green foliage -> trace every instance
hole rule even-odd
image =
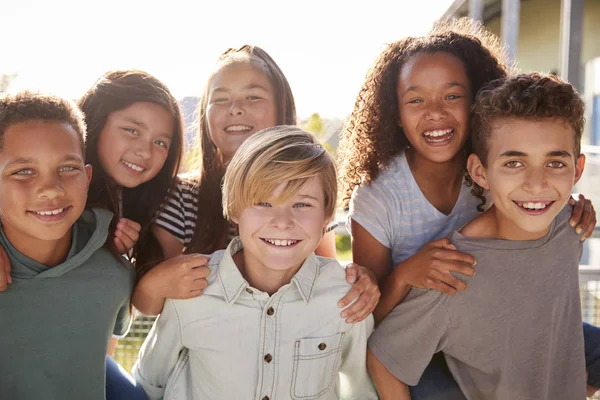
[[[336,244],[337,259],[343,261],[349,261],[352,259],[351,248],[351,236],[347,235],[336,234],[335,240]]]
[[[321,139],[325,133],[325,128],[322,119],[318,113],[313,113],[310,117],[305,126],[304,129],[314,134],[317,138]]]

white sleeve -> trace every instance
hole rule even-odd
[[[157,319],[153,327],[147,337],[140,351],[139,358],[133,369],[133,373],[136,380],[141,386],[148,396],[150,400],[161,399],[164,395],[167,382],[177,362],[180,353],[184,348],[181,338],[181,325],[179,316],[172,300],[168,299],[165,303],[163,310]]]
[[[343,343],[341,358],[342,356],[342,361],[339,372],[340,378],[345,380],[340,385],[340,400],[377,400],[378,398],[375,388],[368,373],[366,364],[367,342],[373,330],[374,323],[373,316],[369,315],[366,319],[353,325],[346,333]]]

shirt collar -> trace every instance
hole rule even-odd
[[[220,282],[224,292],[225,298],[228,303],[232,303],[236,301],[243,292],[250,287],[249,283],[245,280],[236,265],[233,259],[233,255],[243,249],[243,245],[239,237],[235,237],[230,243],[225,251],[223,256],[219,263],[218,273]],[[293,276],[292,281],[305,302],[309,302],[315,282],[318,276],[318,260],[313,252],[307,258],[296,274]]]

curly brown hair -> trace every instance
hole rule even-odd
[[[84,147],[86,136],[86,125],[83,114],[74,102],[57,96],[27,91],[23,91],[12,95],[5,95],[0,98],[0,150],[2,149],[4,141],[4,134],[9,127],[16,124],[38,121],[63,123],[71,126],[76,132],[80,139],[82,154],[84,154]]]
[[[407,61],[416,54],[445,52],[453,55],[462,61],[471,83],[473,97],[481,87],[490,81],[506,77],[510,69],[505,62],[505,52],[498,38],[484,29],[480,23],[467,18],[456,20],[446,20],[437,23],[428,35],[420,37],[409,37],[390,44],[379,56],[369,71],[357,97],[353,111],[343,130],[338,156],[340,171],[340,188],[343,207],[347,210],[354,187],[362,183],[369,184],[377,177],[381,170],[387,166],[393,157],[401,153],[409,143],[402,128],[398,127],[399,112],[396,91],[400,71]],[[468,152],[471,144],[467,142],[466,147]]]
[[[553,119],[564,122],[573,128],[574,134],[574,156],[579,157],[581,146],[581,139],[585,123],[584,114],[585,107],[583,100],[572,85],[563,81],[554,75],[531,73],[518,75],[506,80],[502,79],[491,82],[480,90],[472,107],[471,130],[471,140],[473,153],[477,155],[484,167],[486,166],[490,139],[494,123],[501,119],[510,119],[514,118],[529,120]],[[475,183],[471,193],[483,201],[478,207],[481,211],[485,204],[484,189]]]

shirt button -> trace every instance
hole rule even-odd
[[[323,351],[324,350],[326,349],[327,345],[324,343],[320,343],[318,346],[319,350]]]
[[[253,290],[249,288],[247,288],[245,289],[247,293],[252,294],[253,294]]]
[[[271,354],[268,354],[264,356],[264,360],[268,363],[270,363],[272,361],[272,357]]]
[[[273,307],[270,307],[267,311],[267,315],[270,316],[272,316],[274,314],[274,310]]]

